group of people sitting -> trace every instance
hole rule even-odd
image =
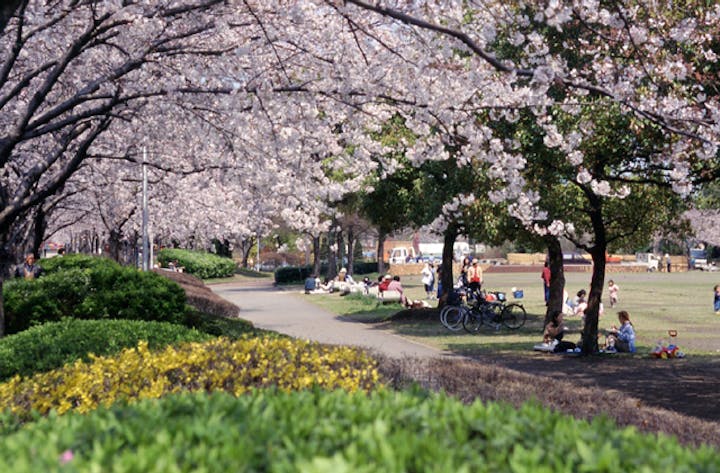
[[[367,295],[374,295],[382,299],[388,297],[389,293],[393,295],[393,300],[398,300],[404,307],[414,307],[422,301],[411,301],[406,297],[404,289],[400,280],[400,276],[387,274],[379,276],[377,281],[372,281],[368,277],[364,277],[362,281],[356,282],[348,272],[346,268],[341,268],[336,277],[332,279],[326,278],[323,282],[316,275],[312,275],[305,280],[304,290],[306,294],[319,294],[338,293],[342,296],[352,293],[361,293]]]
[[[348,294],[352,292],[364,292],[365,282],[360,283],[356,283],[350,274],[349,275],[346,268],[342,268],[334,279],[326,278],[322,281],[317,275],[312,275],[306,278],[304,286],[305,294],[318,294],[339,292],[342,294]]]
[[[620,326],[613,325],[605,331],[605,344],[601,348],[604,352],[613,353],[619,352],[632,353],[636,352],[635,340],[636,336],[635,331],[628,312],[623,310],[618,312],[618,318]],[[564,313],[561,311],[554,311],[545,327],[543,337],[543,343],[535,346],[535,350],[544,351],[564,352],[571,351],[580,351],[580,345],[564,340],[565,335],[569,332],[564,322]]]

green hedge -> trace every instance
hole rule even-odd
[[[187,341],[202,341],[213,337],[195,330],[169,323],[121,320],[110,320],[106,321],[65,319],[60,322],[46,324],[0,339],[0,381],[18,374],[25,376],[54,369],[79,359],[88,361],[90,352],[96,355],[108,355],[120,352],[124,348],[136,347],[140,340],[146,340],[151,350]]]
[[[65,256],[41,259],[38,263],[43,269],[45,274],[52,274],[61,271],[65,271],[73,269],[108,270],[119,266],[116,262],[110,259],[102,257],[80,254],[73,254]]]
[[[474,403],[466,406],[456,399],[442,395],[381,392],[370,395],[312,390],[297,392],[258,391],[236,398],[226,394],[188,394],[101,409],[85,415],[69,414],[39,420],[19,428],[10,416],[4,417],[0,434],[0,472],[33,473],[40,471],[115,472],[269,471],[278,472],[489,472],[542,473],[559,472],[688,472],[707,473],[720,471],[720,454],[707,446],[696,450],[680,446],[674,438],[639,434],[635,429],[619,429],[607,419],[599,418],[588,424],[530,404],[517,409],[507,405]]]
[[[368,262],[360,261],[358,262],[354,262],[353,267],[353,274],[363,275],[366,274],[374,273],[378,272],[378,262]]]
[[[274,273],[275,283],[298,283],[302,282],[313,273],[313,266],[309,265],[301,266],[289,266],[277,268]],[[378,271],[378,262],[355,262],[353,265],[353,274],[357,275],[369,274]],[[328,265],[322,264],[320,274],[326,274],[328,270]]]
[[[176,283],[151,272],[141,272],[133,268],[123,267],[107,259],[55,258],[45,275],[36,280],[14,279],[7,281],[3,288],[6,323],[6,333],[12,334],[49,321],[57,321],[64,317],[87,319],[122,319],[162,321],[182,323],[185,313],[185,293]]]
[[[179,267],[183,267],[184,271],[197,277],[203,279],[229,277],[235,274],[237,266],[234,260],[225,257],[221,257],[210,253],[179,249],[163,249],[158,252],[158,260],[162,267],[167,267],[170,262],[177,261]]]

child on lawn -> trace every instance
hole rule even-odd
[[[609,280],[608,285],[608,290],[610,302],[610,306],[611,308],[615,306],[618,302],[618,298],[619,286],[615,284],[613,280]]]

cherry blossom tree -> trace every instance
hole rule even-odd
[[[441,2],[324,2],[334,7],[356,34],[368,39],[357,46],[363,53],[371,49],[365,45],[374,40],[391,50],[397,59],[385,58],[404,79],[392,81],[393,70],[371,75],[374,94],[415,111],[415,125],[409,125],[420,137],[428,126],[439,128],[464,121],[465,157],[482,156],[495,167],[495,174],[508,184],[503,191],[490,195],[496,201],[507,201],[514,216],[541,233],[572,229],[577,222],[557,220],[545,225],[547,211],[524,175],[527,159],[519,153],[516,141],[506,139],[478,118],[478,112],[489,113],[490,120],[516,121],[520,110],[530,111],[546,146],[562,151],[589,208],[589,233],[575,239],[591,250],[594,266],[584,350],[594,351],[598,311],[603,283],[607,239],[603,207],[628,199],[633,190],[639,198],[648,186],[669,186],[681,195],[688,194],[694,173],[702,172],[717,176],[718,100],[707,71],[717,71],[718,6],[709,7],[703,2],[690,2],[681,9],[656,2],[557,1],[553,2],[469,2],[451,5]],[[627,138],[656,132],[656,146],[629,146],[633,153],[605,166],[601,152],[593,167],[583,149],[588,143],[601,144],[591,127],[560,130],[555,113],[573,117],[578,128],[584,123],[578,114],[588,106],[616,111],[627,118]],[[371,71],[374,65],[367,54],[363,55]]]
[[[370,173],[386,179],[408,166],[420,166],[427,161],[455,161],[460,168],[474,169],[480,161],[502,189],[460,193],[442,209],[442,220],[449,225],[480,200],[503,205],[528,228],[545,235],[572,234],[590,249],[595,264],[591,290],[587,339],[596,325],[604,274],[605,211],[659,186],[687,195],[695,176],[717,177],[718,103],[716,86],[719,8],[690,0],[681,7],[659,3],[587,0],[435,2],[299,0],[291,2],[193,3],[71,2],[45,7],[38,2],[19,3],[17,17],[7,23],[1,35],[10,50],[0,93],[4,92],[0,161],[4,173],[0,233],[67,182],[89,155],[104,159],[122,154],[140,136],[149,149],[156,172],[175,170],[176,177],[162,178],[168,199],[155,195],[157,233],[179,232],[212,236],[244,232],[270,216],[298,221],[296,226],[315,232],[332,216],[328,209],[346,193],[359,191]],[[521,139],[509,127],[521,120],[564,171],[553,183],[572,187],[590,212],[573,214],[572,219],[554,214],[552,197],[543,194],[530,174]],[[634,153],[603,165],[602,134],[591,124],[610,109],[624,120],[627,139],[656,135],[655,146],[619,146]],[[399,112],[416,140],[404,143],[406,164],[372,136]],[[142,129],[139,102],[152,109],[156,122]],[[196,92],[222,91],[225,95],[200,95]],[[239,210],[231,217],[226,210],[234,205]],[[378,167],[378,157],[391,156]]]
[[[48,198],[58,192],[92,153],[96,140],[109,130],[113,122],[131,119],[134,103],[175,92],[190,93],[207,91],[207,87],[179,77],[164,67],[189,55],[198,56],[216,53],[223,48],[223,40],[217,39],[211,49],[198,44],[217,28],[213,17],[206,15],[207,9],[222,3],[208,0],[197,2],[157,2],[147,5],[115,1],[59,2],[21,1],[8,21],[5,9],[0,37],[3,48],[0,64],[0,250],[0,286],[10,264],[8,244],[13,227]],[[0,311],[0,327],[4,326],[3,317]]]

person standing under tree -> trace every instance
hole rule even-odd
[[[425,290],[427,299],[432,299],[433,295],[434,283],[434,274],[431,262],[426,262],[421,272],[422,279],[421,282],[423,283]]]
[[[35,279],[39,277],[42,273],[42,268],[35,264],[35,258],[34,254],[28,253],[23,264],[17,267],[15,271],[15,277],[22,277],[26,279]]]
[[[670,273],[671,271],[671,266],[672,266],[671,262],[671,258],[669,254],[667,253],[666,252],[665,257],[667,272]]]
[[[541,278],[543,282],[544,292],[544,301],[547,306],[550,296],[550,288],[551,272],[547,261],[546,260],[541,274]]]
[[[471,264],[467,271],[468,286],[471,291],[475,292],[479,292],[482,284],[483,280],[482,268],[478,264],[478,259],[473,259]]]

